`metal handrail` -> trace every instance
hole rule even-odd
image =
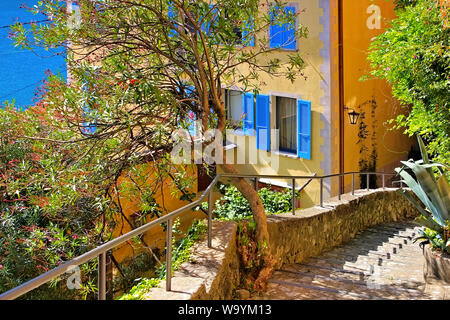
[[[67,262],[0,295],[0,300],[10,300],[15,299],[49,282],[53,279],[69,271],[72,267],[81,265],[97,257],[99,258],[98,271],[98,296],[99,300],[106,300],[106,252],[123,243],[150,230],[153,227],[162,223],[167,222],[166,236],[167,236],[166,243],[167,248],[166,255],[166,290],[171,291],[172,253],[172,225],[173,219],[183,212],[190,210],[202,203],[208,194],[208,236],[207,234],[208,247],[212,248],[212,192],[213,188],[221,178],[255,178],[255,182],[262,178],[292,179],[293,185],[292,201],[293,207],[293,214],[295,215],[294,201],[295,195],[295,180],[302,179],[309,179],[302,187],[300,191],[304,189],[312,180],[320,179],[320,206],[323,206],[323,179],[352,175],[352,194],[354,194],[354,174],[369,175],[383,175],[383,188],[385,187],[384,182],[384,176],[395,176],[395,174],[376,172],[349,172],[322,176],[293,176],[271,175],[245,174],[218,174],[203,193],[199,199],[168,214],[133,230]]]

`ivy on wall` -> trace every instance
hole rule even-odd
[[[360,118],[357,144],[359,147],[360,159],[358,164],[360,172],[375,172],[377,167],[378,152],[377,151],[377,137],[376,133],[377,125],[376,115],[377,103],[374,97],[372,99],[360,104],[357,108],[360,114]],[[377,176],[372,174],[369,178],[369,184],[370,188],[377,188]],[[360,175],[360,188],[363,189],[367,188],[367,184],[366,175]],[[365,105],[370,107],[369,115],[363,109]],[[366,119],[370,115],[370,124],[366,123]]]

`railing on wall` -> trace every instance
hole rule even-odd
[[[148,231],[152,228],[163,223],[167,223],[166,234],[166,290],[171,292],[172,264],[172,228],[173,220],[182,213],[192,209],[200,205],[208,195],[208,217],[207,240],[208,247],[212,248],[212,230],[213,188],[221,178],[242,178],[254,180],[255,188],[258,188],[258,181],[263,178],[270,179],[288,179],[292,181],[292,201],[293,213],[295,216],[295,193],[303,190],[314,180],[320,180],[320,206],[324,208],[324,198],[323,194],[324,180],[339,177],[339,191],[338,198],[341,199],[341,181],[340,177],[352,175],[352,195],[355,195],[355,175],[365,175],[367,178],[367,190],[370,190],[369,179],[371,175],[382,176],[382,187],[386,188],[386,176],[395,176],[396,174],[373,172],[351,172],[322,176],[318,176],[315,174],[311,176],[293,176],[271,175],[248,175],[218,174],[207,188],[199,199],[168,214],[131,231],[65,263],[60,266],[24,283],[23,284],[0,295],[0,300],[10,300],[15,299],[45,284],[76,267],[98,257],[98,300],[106,300],[106,256],[108,251],[127,241]],[[298,191],[295,189],[297,180],[307,180]],[[396,181],[392,181],[392,186],[395,182]]]

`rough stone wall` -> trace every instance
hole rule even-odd
[[[272,252],[277,262],[276,268],[280,268],[284,263],[299,263],[310,257],[317,256],[355,237],[357,233],[369,227],[382,223],[408,220],[418,215],[417,210],[401,195],[392,191],[377,190],[355,199],[345,200],[334,208],[328,209],[312,208],[301,211],[295,216],[291,214],[278,215],[269,217],[268,222]]]

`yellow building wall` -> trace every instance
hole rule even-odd
[[[360,0],[358,1],[343,1],[344,41],[344,101],[346,106],[355,109],[359,112],[366,112],[365,122],[369,131],[369,136],[365,141],[370,153],[373,121],[376,121],[376,148],[378,157],[377,162],[377,171],[393,172],[394,168],[399,165],[400,160],[406,159],[413,143],[413,140],[404,135],[401,130],[388,130],[392,127],[385,122],[394,118],[401,112],[399,102],[393,98],[390,86],[383,80],[374,79],[362,82],[360,78],[370,73],[370,64],[367,58],[369,46],[372,38],[384,32],[389,23],[395,16],[393,1],[377,0]],[[356,144],[358,137],[359,126],[350,124],[346,110],[344,122],[344,171],[359,171],[358,163],[361,157],[360,152],[360,145]],[[366,105],[358,111],[358,106],[371,99],[375,99],[377,106],[374,119],[371,115],[371,105]],[[380,30],[374,23],[373,16],[378,8],[372,6],[377,6],[380,10]],[[351,187],[351,177],[348,177],[345,181],[347,192]],[[381,186],[381,177],[377,185]],[[376,27],[372,30],[367,25]]]
[[[402,159],[406,159],[414,142],[399,130],[390,130],[387,120],[395,118],[401,111],[399,102],[392,97],[391,89],[385,81],[372,79],[362,82],[360,78],[370,73],[370,64],[368,60],[368,49],[372,38],[383,32],[395,15],[393,1],[377,0],[362,0],[356,1],[342,0],[341,4],[343,11],[343,65],[339,66],[339,0],[306,0],[302,1],[288,1],[289,5],[295,3],[301,12],[298,21],[307,26],[309,31],[308,38],[299,40],[298,48],[307,65],[304,71],[306,79],[300,77],[293,83],[286,79],[273,77],[261,73],[262,87],[261,94],[289,96],[311,101],[312,113],[312,160],[305,160],[294,157],[280,156],[278,166],[262,164],[236,164],[238,170],[244,174],[269,174],[308,176],[316,173],[320,175],[340,173],[340,140],[340,72],[343,72],[344,94],[344,104],[359,111],[358,106],[374,98],[377,105],[373,121],[369,104],[360,109],[367,114],[365,120],[369,135],[365,142],[371,152],[372,124],[376,124],[377,171],[392,172]],[[344,136],[344,172],[359,171],[360,147],[357,143],[359,126],[350,124],[346,110],[343,118]],[[256,136],[230,136],[231,140],[241,141],[234,153],[234,160],[245,154],[246,163],[250,161],[250,155],[258,154],[264,158],[269,158],[275,154],[256,150]],[[301,195],[301,207],[309,207],[319,202],[319,181],[313,181]],[[325,180],[324,197],[335,196],[338,191],[338,177]],[[373,15],[378,12],[372,9],[380,9],[380,28],[370,29],[368,23],[374,24]],[[351,187],[351,175],[344,180],[345,191],[349,191]],[[281,59],[290,53],[279,50],[272,55]],[[297,185],[302,185],[305,181],[297,181]],[[245,148],[239,147],[245,140]],[[291,180],[284,180],[289,186]],[[271,122],[275,119],[272,113]],[[359,186],[358,179],[355,186]]]
[[[299,22],[308,27],[309,34],[306,39],[297,40],[299,51],[306,64],[304,71],[305,79],[300,76],[294,83],[287,79],[279,77],[274,77],[264,73],[260,74],[262,84],[260,94],[288,96],[304,100],[311,101],[312,141],[311,160],[307,160],[279,155],[279,166],[269,166],[263,163],[253,164],[235,164],[240,173],[268,175],[272,174],[304,176],[310,176],[314,173],[322,176],[324,172],[320,163],[325,160],[323,154],[320,150],[324,143],[321,133],[325,125],[320,118],[326,107],[321,102],[324,92],[322,87],[323,75],[320,70],[322,64],[327,63],[321,56],[321,51],[324,47],[324,43],[319,39],[324,26],[320,23],[324,12],[320,7],[320,1],[314,0],[303,0],[301,1],[289,1],[288,3],[297,5],[299,11],[304,10],[298,17]],[[235,151],[235,162],[241,153],[246,155],[246,163],[250,162],[249,157],[257,152],[260,159],[269,158],[275,154],[256,149],[256,136],[231,136],[229,139],[245,139],[246,147],[238,147]],[[300,202],[302,207],[308,207],[319,201],[319,181],[313,181],[302,194]],[[281,50],[271,53],[271,57],[283,60],[293,52]],[[273,101],[271,103],[271,126],[274,127]],[[297,180],[297,186],[303,185],[307,180]],[[292,184],[291,180],[276,180]],[[243,146],[242,140],[237,140],[242,142],[237,144]]]

